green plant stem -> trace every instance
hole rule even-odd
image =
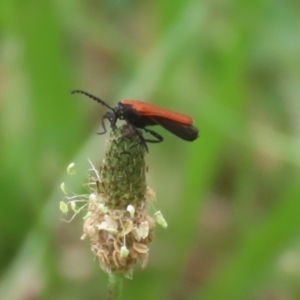
[[[121,299],[122,287],[122,277],[119,275],[111,273],[109,276],[108,287],[107,300],[116,300]]]

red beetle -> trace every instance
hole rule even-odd
[[[136,130],[137,134],[146,142],[155,143],[163,142],[163,137],[156,132],[144,127],[148,126],[159,125],[180,138],[187,141],[194,141],[198,136],[199,130],[193,126],[193,120],[191,117],[143,102],[136,100],[123,100],[120,102],[113,108],[102,100],[86,92],[79,90],[74,90],[71,94],[80,93],[89,97],[110,109],[111,111],[105,113],[102,119],[102,124],[104,131],[98,134],[103,134],[107,132],[104,121],[106,119],[110,120],[111,128],[114,130],[116,126],[117,119],[124,120],[135,129],[138,128],[142,129],[154,136],[157,139],[144,139],[138,130]]]

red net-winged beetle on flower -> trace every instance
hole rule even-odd
[[[136,100],[129,100],[125,99],[120,102],[113,108],[99,98],[81,90],[73,90],[71,94],[80,93],[94,100],[110,109],[110,111],[106,112],[102,118],[103,132],[98,134],[105,134],[107,131],[104,121],[105,119],[109,120],[112,130],[116,129],[116,124],[118,119],[126,121],[137,133],[144,142],[153,143],[158,143],[163,141],[163,137],[156,132],[145,127],[150,126],[159,125],[183,140],[190,141],[194,141],[199,135],[199,130],[193,126],[193,119],[190,117],[183,114],[155,106],[151,104]],[[156,139],[145,139],[138,129],[142,129],[152,135]]]

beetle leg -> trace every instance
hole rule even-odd
[[[145,142],[154,143],[159,143],[163,141],[163,137],[156,132],[152,130],[145,128],[143,128],[145,131],[149,133],[156,138],[157,138],[156,140],[152,139],[147,139],[143,138]]]
[[[117,118],[115,114],[115,113],[108,112],[102,117],[101,124],[102,122],[103,131],[98,133],[100,135],[105,134],[107,131],[104,121],[106,119],[108,119],[110,123],[110,126],[113,131],[115,130],[117,126],[116,127]]]
[[[128,126],[130,126],[131,129],[138,135],[140,139],[142,144],[144,144],[146,151],[147,152],[149,152],[148,149],[145,138],[144,138],[142,133],[141,130],[138,129],[138,128],[131,124],[127,121],[126,122]]]
[[[146,144],[147,141],[143,136],[142,132],[137,128],[133,126],[132,127],[135,131],[139,137],[142,143],[143,144],[144,144],[146,151],[146,152],[150,152],[148,150],[147,142]]]
[[[103,129],[103,131],[101,132],[97,132],[98,135],[102,135],[106,133],[107,131],[104,121],[105,119],[109,119],[105,116],[103,116],[101,122]]]

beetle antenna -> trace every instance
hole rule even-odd
[[[95,96],[93,96],[93,95],[81,90],[74,90],[70,93],[72,94],[79,93],[84,95],[96,101],[104,106],[105,106],[111,110],[115,112],[116,111],[105,102],[99,98]]]

